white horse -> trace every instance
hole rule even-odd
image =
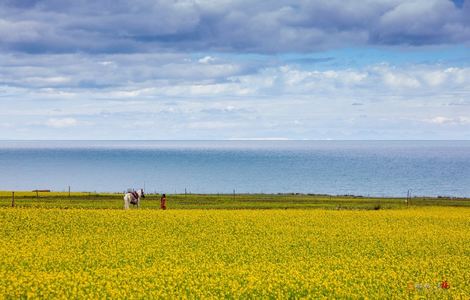
[[[124,195],[124,209],[129,209],[129,204],[136,205],[138,209],[140,206],[140,202],[141,198],[145,198],[144,190],[143,189],[139,189],[139,190],[133,192],[129,192]]]

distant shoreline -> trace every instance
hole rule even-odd
[[[174,193],[168,192],[162,192],[168,195],[183,196],[233,196],[234,194],[238,196],[271,196],[275,197],[280,196],[328,197],[335,198],[375,199],[407,199],[407,196],[379,196],[371,195],[349,194],[337,194],[305,193],[297,192],[261,193],[263,192],[255,193],[244,192],[238,193],[208,193],[178,192]],[[0,190],[0,197],[4,196],[4,194],[10,194],[14,192],[18,195],[34,195],[38,192],[43,196],[68,196],[70,192],[71,196],[84,196],[91,195],[108,196],[122,195],[128,192],[122,191],[63,191],[42,189],[34,190]],[[411,199],[425,198],[428,199],[455,199],[470,200],[470,197],[466,197],[446,195],[439,195],[435,196],[427,195],[411,195]],[[146,192],[147,195],[160,195],[163,193]]]

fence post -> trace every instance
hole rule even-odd
[[[16,206],[15,205],[15,198],[14,193],[15,193],[13,190],[12,195],[12,207]]]

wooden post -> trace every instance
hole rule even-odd
[[[40,190],[36,189],[36,194],[38,200],[39,198],[39,191]]]
[[[14,197],[15,192],[13,190],[12,195],[12,207],[16,206],[15,205],[15,195]]]
[[[68,186],[68,197],[70,197],[70,186]]]

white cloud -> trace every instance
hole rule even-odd
[[[401,73],[387,71],[382,74],[384,81],[385,84],[392,88],[417,88],[421,87],[421,85],[417,78],[416,78],[412,76]]]
[[[45,124],[50,127],[57,128],[62,128],[73,127],[78,125],[78,121],[76,119],[72,118],[51,118],[47,120]]]
[[[112,61],[101,61],[97,63],[104,66],[110,66],[114,65],[114,62]]]
[[[431,119],[427,120],[428,121],[435,124],[442,125],[465,125],[470,124],[470,117],[461,117],[463,116],[457,117],[448,117],[438,116]]]
[[[211,63],[215,61],[215,58],[210,56],[206,56],[198,60],[199,63],[206,64]]]
[[[431,123],[440,124],[452,123],[453,121],[453,119],[445,117],[439,116],[437,117],[435,117],[429,120]]]
[[[67,83],[71,81],[71,78],[63,76],[49,76],[47,77],[29,77],[20,79],[24,82],[24,83],[32,85],[38,85],[42,86],[46,85],[46,86],[63,84]]]
[[[192,129],[201,130],[201,129],[205,130],[210,129],[208,130],[221,129],[225,129],[230,128],[237,127],[240,125],[238,124],[233,122],[213,121],[199,121],[195,122],[190,122],[187,124],[187,128]]]

